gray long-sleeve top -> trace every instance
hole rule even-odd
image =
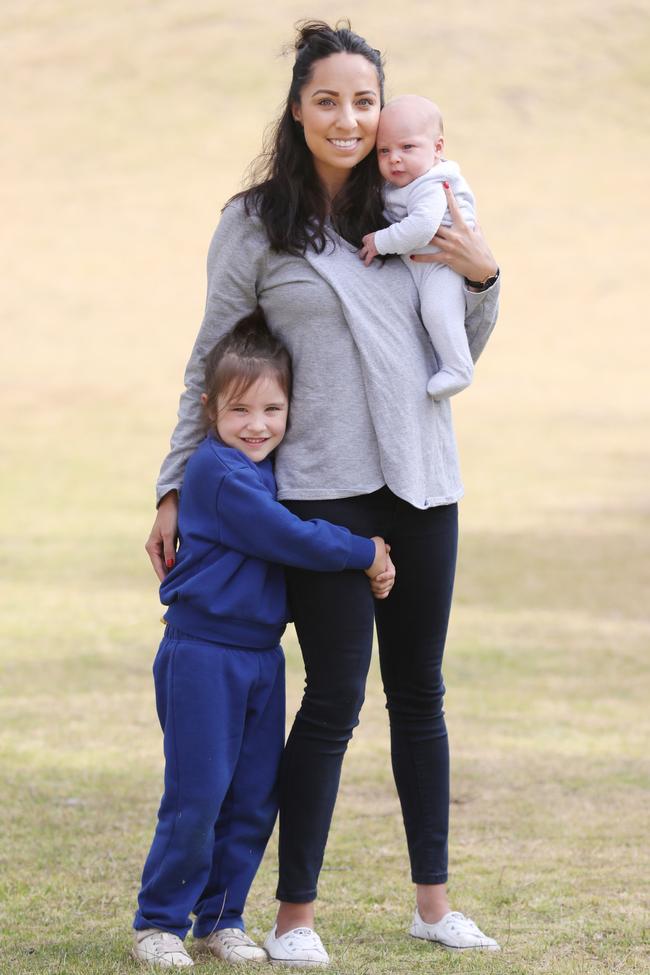
[[[309,249],[304,258],[271,251],[260,219],[246,214],[241,200],[226,206],[208,251],[208,286],[205,315],[185,373],[185,390],[180,399],[178,422],[157,485],[157,498],[181,486],[185,463],[205,434],[200,396],[203,389],[205,355],[230,328],[260,302],[272,332],[284,342],[292,356],[294,376],[289,428],[276,452],[275,469],[279,499],[330,499],[371,493],[386,484],[395,494],[419,508],[450,503],[463,496],[449,401],[434,402],[426,392],[427,381],[436,368],[435,355],[420,319],[418,291],[408,268],[396,257],[364,267],[355,248],[333,234],[334,242],[319,256]],[[475,362],[493,329],[497,314],[498,282],[486,292],[466,295],[466,326],[470,351]]]

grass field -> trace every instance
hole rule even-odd
[[[354,27],[387,52],[390,94],[416,90],[436,98],[445,113],[449,155],[459,159],[479,198],[481,220],[503,268],[504,296],[500,325],[455,413],[467,491],[456,601],[446,663],[447,710],[454,757],[451,856],[453,901],[502,942],[500,956],[451,956],[405,936],[412,905],[400,815],[389,771],[386,723],[377,671],[373,670],[362,721],[349,752],[321,886],[319,929],[333,956],[333,974],[440,972],[575,975],[650,972],[648,673],[650,567],[648,477],[650,343],[645,300],[650,149],[650,18],[647,3],[616,1],[442,3],[407,0],[396,10],[383,0],[306,8],[300,3],[229,5],[221,2],[6,0],[0,12],[0,48],[5,77],[0,192],[3,220],[2,478],[3,527],[0,884],[0,973],[135,973],[128,955],[130,920],[161,787],[161,741],[155,722],[150,667],[160,630],[155,584],[142,548],[152,517],[152,484],[171,427],[183,368],[203,307],[205,249],[221,206],[236,188],[283,96],[290,62],[278,56],[299,16],[351,16]],[[274,852],[271,848],[250,900],[248,927],[261,936],[273,918]],[[298,648],[289,634],[290,712],[298,700],[302,678]]]

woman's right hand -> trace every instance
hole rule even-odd
[[[178,516],[178,491],[172,490],[165,495],[160,502],[155,520],[149,537],[145,545],[145,549],[150,557],[154,570],[161,582],[165,579],[166,573],[175,565]]]

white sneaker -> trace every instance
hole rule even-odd
[[[177,936],[169,932],[154,928],[134,931],[134,946],[131,953],[137,960],[151,965],[158,965],[162,967],[190,967],[194,964],[185,947],[182,940]]]
[[[264,942],[264,946],[272,964],[280,964],[298,967],[325,966],[329,965],[330,959],[317,933],[308,927],[298,927],[287,932],[280,937],[276,937],[277,926],[274,926]]]
[[[204,938],[194,938],[194,942],[200,950],[207,951],[224,961],[230,964],[261,963],[268,963],[269,959],[265,950],[257,945],[244,931],[238,928],[224,928],[213,932]]]
[[[422,920],[416,907],[413,923],[410,930],[411,936],[439,943],[446,948],[450,950],[481,949],[499,951],[500,947],[495,940],[485,935],[472,920],[459,912],[449,912],[439,921],[435,923],[427,923]]]

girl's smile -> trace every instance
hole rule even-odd
[[[218,399],[218,410],[215,422],[216,433],[224,444],[239,450],[256,463],[264,460],[281,441],[285,433],[288,414],[288,400],[275,375],[267,374],[259,378],[240,396],[234,399],[229,398],[228,391]]]

